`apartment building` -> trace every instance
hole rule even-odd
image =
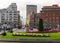
[[[19,20],[18,16],[19,17],[20,17],[19,13],[21,13],[17,10],[17,6],[16,3],[12,3],[11,6],[10,4],[8,8],[0,9],[0,24],[4,25],[2,24],[7,23],[5,24],[10,25],[14,27],[14,26],[18,26]]]

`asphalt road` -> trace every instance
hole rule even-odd
[[[44,42],[32,41],[24,41],[22,42],[0,42],[1,43],[60,43],[60,42],[57,42],[47,41],[48,42],[44,41],[46,42],[42,41]]]
[[[16,41],[18,40],[14,41],[16,40],[12,41],[5,41],[1,40],[3,41],[0,40],[0,43],[60,43],[60,40],[24,40]]]

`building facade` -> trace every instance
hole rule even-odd
[[[27,12],[25,13],[27,13],[26,18],[27,16],[26,22],[26,26],[27,24],[30,28],[33,27],[31,28],[36,27],[37,29],[37,23],[38,19],[37,15],[38,17],[37,10],[37,5],[27,5],[27,10],[26,8]]]
[[[7,25],[11,24],[11,26],[17,25],[16,26],[20,23],[18,23],[19,19],[18,17],[21,16],[19,14],[19,10],[18,12],[16,3],[12,3],[9,7],[4,9],[0,9],[0,23],[2,24],[6,23]]]
[[[44,24],[42,25],[44,25],[44,29],[53,29],[60,28],[60,7],[57,5],[54,5],[50,6],[44,6],[41,11],[39,15],[39,17],[43,19]]]
[[[35,13],[33,11],[30,17],[30,23],[29,23],[31,28],[37,28],[38,30],[38,24],[39,20],[38,13]]]

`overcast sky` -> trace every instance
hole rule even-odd
[[[25,19],[22,20],[25,20],[26,16],[26,5],[32,5],[30,4],[37,5],[38,10],[37,8],[38,12],[39,12],[43,6],[46,6],[56,4],[60,5],[60,0],[0,0],[0,9],[6,8],[12,3],[16,3],[19,11],[20,11],[20,15]]]

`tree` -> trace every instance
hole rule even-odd
[[[43,20],[41,19],[39,19],[39,26],[38,27],[39,31],[43,31]]]
[[[11,27],[10,29],[10,33],[13,33],[13,31]]]
[[[14,24],[10,23],[10,33],[13,33],[13,25]]]
[[[3,31],[2,35],[5,36],[7,35],[5,31],[6,31],[7,25],[6,21],[3,26],[4,26],[4,33]]]

